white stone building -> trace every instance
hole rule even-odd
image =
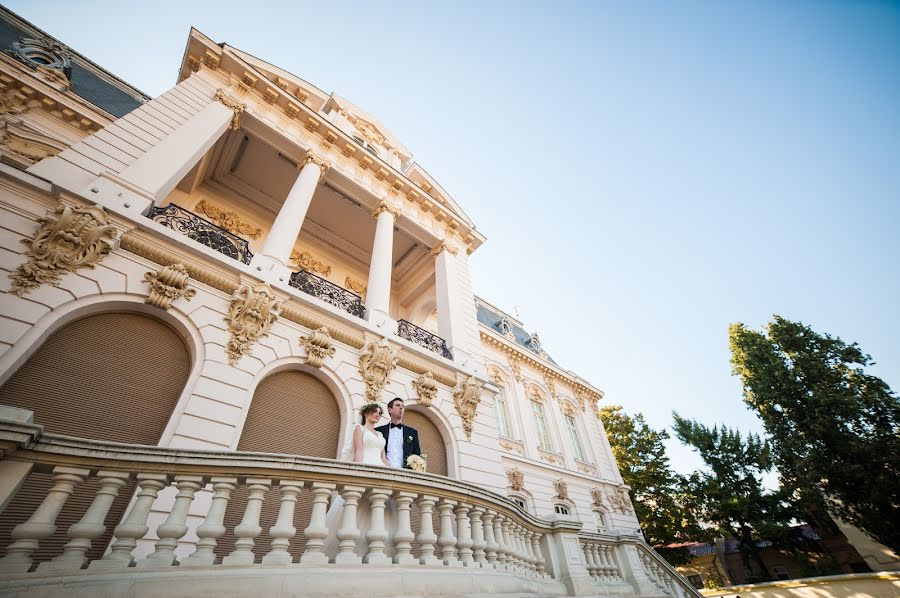
[[[469,217],[384,126],[362,109],[256,57],[191,31],[176,86],[154,100],[2,8],[0,70],[0,266],[4,271],[0,300],[0,506],[0,590],[23,596],[151,593],[245,595],[449,595],[478,594],[683,596],[696,593],[644,543],[595,408],[603,393],[558,365],[519,321],[474,295],[468,261],[484,240]],[[418,429],[429,464],[429,474],[362,466],[338,460],[360,403],[402,397],[409,408],[404,422]],[[360,533],[354,509],[344,506],[338,554],[323,551],[325,509],[334,491],[371,511],[371,525]]]

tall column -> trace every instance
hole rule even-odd
[[[290,268],[289,258],[301,229],[314,194],[320,180],[327,170],[327,164],[309,151],[304,161],[299,164],[300,172],[285,200],[267,236],[262,248],[252,260],[251,267],[265,271]]]
[[[369,319],[378,326],[384,326],[389,320],[392,267],[393,235],[395,218],[398,214],[397,210],[389,205],[386,201],[382,201],[372,213],[376,220],[376,227],[369,272],[366,301],[366,306],[369,311]]]
[[[450,245],[446,241],[442,241],[432,248],[431,253],[435,260],[435,272],[436,298],[438,317],[438,335],[445,340],[453,355],[455,360],[459,361],[461,351],[465,352],[464,339],[465,329],[462,311],[459,304],[457,260],[458,249]]]
[[[212,101],[119,174],[103,173],[85,191],[86,196],[119,210],[124,207],[143,213],[154,203],[165,198],[185,175],[197,164],[228,128],[236,129],[239,125],[239,115],[246,107],[232,98],[221,89],[216,92]]]

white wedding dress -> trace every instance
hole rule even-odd
[[[324,541],[324,550],[330,562],[334,562],[334,558],[337,553],[339,541],[336,534],[340,526],[343,513],[344,500],[339,493],[335,493],[326,515],[326,525],[329,531],[328,535]],[[382,460],[382,455],[386,445],[386,440],[380,433],[371,431],[361,424],[356,424],[353,429],[362,428],[362,460],[357,462],[365,465],[386,466]],[[357,510],[357,522],[360,534],[356,542],[356,554],[361,557],[365,556],[368,544],[365,534],[369,531],[371,517],[368,497],[364,494],[359,500]],[[384,516],[385,526],[388,536],[385,540],[384,553],[389,557],[393,557],[394,552],[393,547],[392,536],[395,526],[395,507],[393,499],[389,499],[386,503]]]

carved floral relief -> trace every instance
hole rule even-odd
[[[508,483],[512,491],[521,491],[524,486],[524,474],[518,467],[513,467],[513,468],[506,470],[506,472]]]
[[[471,440],[472,433],[478,405],[481,399],[481,390],[476,379],[472,376],[468,376],[453,393],[456,409],[462,421],[462,425],[467,439]]]
[[[360,355],[360,373],[366,385],[366,399],[370,401],[378,401],[388,380],[391,373],[395,368],[399,359],[397,351],[385,338],[378,342],[370,341],[364,346]]]
[[[189,275],[184,264],[178,263],[162,268],[156,272],[145,272],[144,281],[150,284],[150,294],[144,302],[167,311],[173,300],[184,297],[187,301],[196,295],[196,290],[187,288]]]
[[[259,238],[262,232],[261,228],[249,224],[242,221],[241,217],[234,211],[223,209],[210,202],[205,199],[201,199],[194,209],[198,213],[206,216],[217,225],[231,233],[255,239]]]
[[[553,486],[556,493],[555,497],[561,500],[565,501],[569,499],[567,484],[563,479],[558,479],[553,482]]]
[[[294,250],[291,254],[289,259],[299,267],[310,272],[318,273],[326,277],[331,275],[332,267],[321,261],[315,259],[313,255],[308,251]]]
[[[326,358],[334,356],[336,349],[328,328],[323,326],[310,333],[308,336],[302,337],[298,341],[300,345],[306,349],[307,353],[304,363],[318,368],[322,366]]]
[[[437,387],[432,372],[428,371],[412,382],[412,384],[417,393],[418,397],[417,403],[425,407],[430,407],[437,394]]]

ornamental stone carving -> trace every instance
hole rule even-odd
[[[509,487],[513,491],[521,491],[524,486],[524,474],[518,467],[514,467],[505,471],[506,473]]]
[[[12,280],[11,290],[20,297],[45,283],[58,286],[62,275],[80,268],[94,268],[97,263],[114,248],[116,231],[115,227],[107,225],[108,217],[104,209],[98,206],[80,207],[61,205],[54,210],[52,214],[37,220],[41,225],[33,239],[21,241],[29,247],[25,254],[29,260],[18,267],[17,271],[9,275]]]
[[[478,405],[481,399],[481,390],[476,379],[472,376],[468,376],[453,393],[456,409],[462,421],[462,424],[467,440],[471,440],[471,436]]]
[[[594,488],[590,490],[590,494],[592,499],[592,506],[599,508],[603,507],[603,497],[604,499],[603,491],[599,488]]]
[[[269,286],[263,284],[252,288],[247,285],[243,285],[235,292],[229,309],[229,313],[225,320],[231,333],[231,337],[227,344],[226,350],[230,363],[234,366],[242,356],[250,354],[253,344],[261,338],[266,336],[281,311],[283,301],[277,298]]]
[[[315,164],[320,168],[321,172],[320,177],[324,176],[330,167],[330,163],[315,154],[311,151],[309,151],[301,162],[298,163],[298,169],[302,169],[306,164]]]
[[[234,112],[229,128],[232,130],[237,130],[240,126],[240,114],[246,109],[245,105],[232,98],[222,89],[218,89],[214,95],[214,101],[220,102],[228,108],[229,108]]]
[[[546,397],[544,393],[537,385],[532,383],[527,383],[525,389],[527,398],[532,401],[540,404],[544,403]]]
[[[353,278],[349,276],[345,276],[345,287],[358,295],[365,301],[366,297],[367,289],[367,285],[364,283]]]
[[[315,272],[327,277],[331,274],[332,267],[321,261],[315,259],[313,255],[307,251],[294,250],[290,255],[290,261],[294,262],[301,268],[310,272]]]
[[[427,371],[414,380],[412,384],[418,395],[418,404],[424,407],[430,407],[437,394],[437,388],[432,371]]]
[[[507,375],[499,368],[490,364],[487,369],[488,375],[490,380],[495,384],[499,386],[503,386],[507,384],[508,380]]]
[[[390,374],[396,366],[399,358],[397,351],[388,343],[387,339],[383,339],[377,343],[373,341],[367,342],[360,355],[360,373],[366,385],[366,400],[371,401],[378,401],[389,378]]]
[[[521,382],[523,377],[522,372],[521,365],[519,361],[511,357],[509,359],[509,363],[516,381]]]
[[[452,255],[458,255],[458,249],[448,244],[446,241],[442,240],[432,247],[430,254],[435,257],[441,253],[441,252],[446,251]]]
[[[388,212],[396,218],[399,214],[399,210],[390,205],[387,201],[382,200],[375,208],[372,213],[373,217],[376,218],[383,212]]]
[[[306,349],[307,353],[304,363],[313,367],[320,368],[323,364],[326,357],[333,357],[336,351],[330,332],[327,327],[320,327],[308,335],[299,339],[299,344]]]
[[[564,501],[568,501],[569,499],[567,487],[567,483],[562,479],[558,479],[553,482],[553,486],[556,492],[555,498]]]
[[[575,407],[567,400],[560,400],[560,406],[561,412],[565,415],[570,417],[574,419],[576,416]]]
[[[190,278],[186,268],[183,263],[177,263],[162,268],[156,272],[145,272],[144,281],[150,284],[150,294],[144,302],[164,310],[168,310],[173,300],[180,298],[190,299],[196,295],[196,290],[187,288],[187,283]]]
[[[633,512],[627,492],[624,488],[618,487],[609,494],[609,501],[615,511],[625,514],[628,514]]]
[[[559,400],[559,394],[557,390],[556,385],[553,379],[546,374],[545,373],[543,378],[546,385],[549,393],[552,398]]]
[[[258,239],[262,232],[261,228],[253,226],[242,221],[240,217],[236,212],[223,209],[204,199],[202,199],[194,208],[197,213],[207,216],[217,225],[231,233],[248,237],[252,239]]]

